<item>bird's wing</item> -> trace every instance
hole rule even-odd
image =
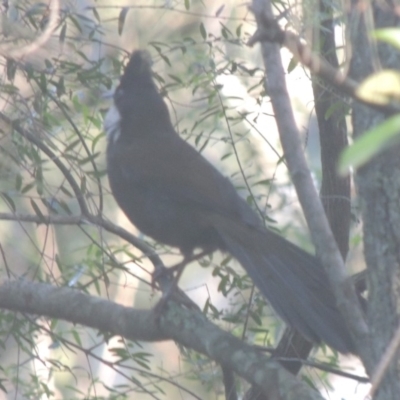
[[[237,193],[232,183],[225,177],[193,148],[179,137],[174,131],[165,135],[152,135],[142,138],[136,136],[130,145],[118,151],[118,163],[126,184],[132,190],[140,185],[148,187],[155,192],[181,204],[189,204],[199,210],[207,210],[252,224],[259,225],[259,220],[256,214]]]

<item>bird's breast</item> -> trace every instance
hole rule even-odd
[[[104,122],[104,129],[106,133],[108,141],[112,144],[116,142],[119,138],[121,133],[120,128],[121,116],[115,104],[113,104],[109,109],[106,115]]]

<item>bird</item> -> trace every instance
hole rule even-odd
[[[111,191],[118,205],[139,231],[158,242],[179,249],[184,258],[191,259],[196,249],[208,254],[218,250],[230,255],[238,261],[278,315],[290,326],[314,343],[322,342],[341,353],[356,353],[354,342],[343,317],[339,310],[327,275],[319,259],[266,227],[253,209],[237,192],[231,181],[223,175],[193,147],[180,137],[173,125],[168,108],[155,83],[150,53],[146,50],[136,50],[131,55],[114,94],[113,103],[104,119],[104,128],[107,138],[107,170]]]

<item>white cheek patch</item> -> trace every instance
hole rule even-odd
[[[109,109],[104,120],[104,129],[107,136],[108,141],[114,143],[119,138],[120,134],[120,123],[121,117],[119,112],[117,108],[114,103]]]

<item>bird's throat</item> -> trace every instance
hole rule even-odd
[[[114,103],[109,109],[106,115],[104,122],[104,129],[107,136],[108,142],[111,144],[115,143],[119,138],[121,133],[120,128],[121,116],[119,110]]]

